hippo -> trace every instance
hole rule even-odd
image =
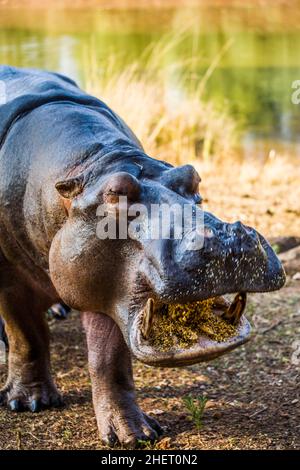
[[[47,310],[47,317],[49,320],[54,319],[59,320],[63,320],[67,318],[68,314],[71,310],[69,306],[68,306],[62,302],[60,303],[55,304]],[[0,341],[4,341],[3,342],[7,350],[9,348],[8,339],[5,330],[5,325],[3,320],[0,316]]]
[[[5,330],[5,326],[2,318],[0,316],[0,342],[2,341],[4,344],[5,349],[8,349],[8,341],[7,336]]]
[[[200,177],[192,165],[175,166],[147,155],[138,139],[121,118],[103,102],[81,90],[74,81],[57,73],[0,66],[1,97],[0,116],[0,252],[1,263],[0,311],[4,318],[9,344],[8,379],[0,394],[0,403],[13,411],[30,410],[35,413],[45,408],[61,406],[62,400],[51,375],[48,327],[44,313],[51,305],[62,302],[81,313],[87,343],[89,372],[91,377],[93,402],[101,439],[104,444],[134,447],[142,441],[156,441],[162,430],[154,418],[144,413],[137,404],[132,369],[132,357],[152,366],[175,367],[208,361],[232,350],[249,340],[250,327],[244,313],[247,292],[265,292],[280,289],[285,283],[285,274],[280,262],[266,239],[254,229],[239,222],[227,223],[204,210],[199,190]],[[235,299],[224,312],[236,327],[236,334],[224,341],[215,341],[201,334],[192,345],[184,347],[177,343],[167,350],[154,345],[149,339],[152,319],[161,315],[165,306],[217,299],[220,305],[228,294],[238,294],[243,301],[242,307]],[[201,211],[203,216],[202,243],[196,250],[192,242],[199,228],[193,226],[180,237],[99,236],[99,223],[107,216],[97,210],[104,205],[114,221],[118,213],[129,213],[135,203],[147,208],[162,204],[191,207],[192,215]],[[174,219],[173,227],[180,222]]]

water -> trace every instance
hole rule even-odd
[[[84,86],[92,68],[99,67],[110,57],[115,56],[120,59],[120,68],[123,63],[138,60],[145,49],[150,43],[158,41],[167,34],[174,38],[180,32],[181,38],[164,57],[160,67],[165,68],[174,62],[197,56],[199,60],[187,64],[192,70],[196,81],[200,79],[212,62],[216,61],[217,65],[206,83],[206,96],[229,108],[244,129],[242,144],[243,151],[246,156],[265,158],[270,151],[299,155],[300,143],[298,136],[300,106],[291,103],[292,82],[300,78],[300,6],[291,8],[277,6],[228,8],[202,7],[141,10],[52,10],[8,10],[0,7],[0,62],[12,65],[55,70],[70,76]],[[216,59],[229,40],[231,44],[217,62]]]

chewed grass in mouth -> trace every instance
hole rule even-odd
[[[223,297],[218,297],[186,304],[165,304],[154,310],[154,305],[151,299],[149,299],[145,310],[142,332],[144,339],[147,339],[150,345],[160,350],[165,351],[174,348],[187,348],[197,342],[200,336],[204,336],[216,342],[220,343],[224,342],[233,337],[237,334],[237,328],[246,304],[246,293],[241,293],[236,295],[232,303],[228,301]]]

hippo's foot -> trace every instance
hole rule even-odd
[[[120,445],[128,448],[134,448],[142,446],[149,442],[153,443],[159,439],[159,437],[162,433],[162,429],[156,420],[142,412],[136,405],[128,405],[123,409],[117,406],[116,403],[111,403],[98,409],[97,416],[98,427],[102,441],[107,446],[112,447],[116,445]]]
[[[67,305],[62,302],[61,303],[57,303],[53,305],[47,311],[47,319],[49,320],[54,319],[59,320],[63,320],[67,318],[69,313],[71,309]]]
[[[8,383],[4,388],[0,390],[0,405],[8,407],[11,411],[18,412],[28,410],[34,412],[38,412],[44,409],[52,407],[58,407],[62,406],[63,402],[61,397],[53,383],[41,383],[37,382],[30,384],[23,384],[16,380],[11,383]]]

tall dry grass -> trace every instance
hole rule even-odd
[[[196,57],[189,58],[185,60],[168,62],[174,48],[184,37],[185,32],[177,33],[176,38],[167,35],[154,45],[150,46],[140,58],[139,62],[123,65],[115,56],[106,64],[97,64],[93,58],[89,58],[88,67],[91,71],[86,85],[89,92],[100,97],[120,115],[134,131],[149,154],[158,158],[167,160],[175,164],[180,164],[199,159],[207,162],[211,159],[219,161],[231,157],[235,154],[238,138],[237,125],[225,107],[221,107],[204,99],[205,85],[217,64],[230,45],[227,42],[200,80],[194,72],[200,59]]]

